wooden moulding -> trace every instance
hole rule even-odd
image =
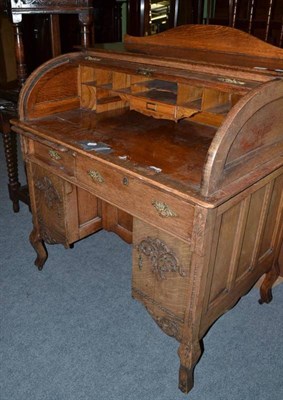
[[[223,53],[233,55],[255,57],[265,59],[272,59],[277,60],[278,67],[283,65],[283,52],[282,50],[244,32],[230,27],[211,25],[183,25],[155,35],[144,37],[135,37],[128,35],[125,36],[125,40],[126,48],[133,51],[144,52],[148,54],[158,54],[158,49],[162,55],[169,57],[174,57],[178,54],[179,56],[183,55],[184,58],[191,55],[192,50],[197,51],[203,51],[206,53],[210,52],[215,55],[215,53]],[[162,48],[167,53],[163,54]]]

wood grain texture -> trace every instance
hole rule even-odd
[[[170,55],[170,48],[184,48],[217,52],[221,52],[253,56],[256,57],[277,58],[283,61],[283,52],[282,50],[246,33],[230,27],[211,25],[183,25],[158,34],[144,37],[136,37],[128,35],[125,36],[125,44],[158,45],[162,43],[166,43],[166,49]]]

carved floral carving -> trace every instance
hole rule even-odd
[[[158,280],[166,279],[165,274],[169,272],[177,272],[181,277],[186,276],[185,275],[179,262],[173,251],[169,249],[167,245],[159,239],[155,238],[148,237],[142,240],[137,247],[139,253],[139,257],[138,264],[140,269],[142,269],[142,254],[148,257],[151,263],[152,271],[155,275]]]
[[[57,204],[62,202],[62,200],[59,194],[49,178],[45,177],[41,178],[43,179],[37,179],[35,183],[35,187],[44,193],[44,199],[46,204],[49,209],[51,209]]]
[[[181,341],[181,334],[179,330],[179,326],[177,322],[168,318],[164,317],[157,317],[152,315],[152,316],[154,320],[163,332],[167,334],[168,336],[176,338],[176,340]]]

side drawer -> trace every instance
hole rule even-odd
[[[65,173],[69,176],[74,176],[74,164],[75,156],[73,152],[62,146],[57,146],[53,144],[51,145],[44,144],[40,142],[36,141],[31,141],[29,147],[29,156],[32,156],[33,160],[38,160],[42,162],[52,168],[55,172],[59,170]]]
[[[188,241],[190,240],[192,230],[194,213],[194,206],[175,196],[158,188],[153,187],[142,180],[122,172],[114,167],[103,163],[98,160],[92,160],[78,154],[76,160],[77,182],[83,184],[98,197],[110,203],[132,215],[137,217],[161,229],[176,235]]]

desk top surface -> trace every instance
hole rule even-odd
[[[91,157],[97,157],[118,166],[139,174],[152,180],[191,195],[198,195],[200,188],[203,165],[210,145],[216,131],[214,127],[203,126],[187,121],[181,121],[177,124],[173,121],[146,117],[134,111],[125,110],[109,112],[97,115],[87,110],[78,109],[60,113],[36,120],[23,123],[24,125],[45,139],[60,143],[64,142],[68,146]],[[110,154],[102,154],[90,149],[86,150],[84,145],[89,142],[102,142],[111,148]]]

